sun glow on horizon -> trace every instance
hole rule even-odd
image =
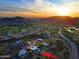
[[[62,16],[66,16],[69,15],[70,11],[70,8],[68,7],[60,6],[62,7],[58,7],[56,11],[57,14]]]

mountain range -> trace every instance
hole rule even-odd
[[[9,24],[9,25],[14,24],[18,24],[16,25],[21,24],[25,24],[33,22],[39,23],[37,22],[41,23],[45,23],[43,22],[47,23],[47,22],[51,23],[55,23],[64,24],[70,26],[74,26],[78,21],[79,23],[79,17],[77,17],[73,18],[68,16],[55,16],[44,18],[30,18],[22,17],[16,16],[18,17],[8,17],[0,18],[0,25]]]
[[[16,16],[18,17],[8,17],[0,18],[0,25],[17,25],[26,24],[27,22],[27,24],[31,22],[30,19],[22,17]]]

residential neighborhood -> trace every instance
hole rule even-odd
[[[24,59],[28,58],[33,59],[42,59],[40,58],[45,59],[53,59],[51,58],[56,59],[67,59],[71,58],[71,46],[69,42],[67,42],[64,38],[63,39],[59,33],[59,31],[61,28],[65,31],[65,28],[67,27],[51,27],[54,25],[47,26],[47,24],[46,24],[46,27],[45,25],[44,23],[44,25],[47,29],[42,26],[39,26],[38,23],[36,27],[36,25],[28,26],[28,28],[26,28],[24,27],[23,29],[19,27],[15,27],[17,28],[15,30],[9,29],[11,28],[15,28],[14,26],[12,27],[8,27],[10,26],[6,27],[8,28],[4,27],[2,29],[4,28],[8,31],[4,31],[0,33],[0,39],[1,37],[0,41],[1,45],[0,43],[0,53],[1,51],[0,55],[7,55],[7,53],[11,56],[7,58],[11,59],[9,58],[13,59],[11,58],[18,59]],[[69,29],[66,31],[70,32]],[[64,33],[65,33],[65,32],[61,31]],[[44,54],[45,52],[46,54],[46,55]]]

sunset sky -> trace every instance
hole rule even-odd
[[[66,16],[79,17],[79,0],[0,0],[0,16],[20,16],[35,17],[42,17],[57,16],[62,16],[60,15]]]

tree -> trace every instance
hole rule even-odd
[[[76,27],[79,28],[79,22],[76,22]]]

